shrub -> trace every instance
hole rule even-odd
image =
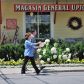
[[[84,53],[84,41],[72,42],[74,43],[63,41],[65,40],[56,40],[56,41],[52,39],[53,40],[46,39],[44,43],[45,45],[39,50],[37,51],[39,51],[38,54],[40,58],[42,61],[43,63],[43,60],[45,64],[45,62],[49,63],[53,63],[54,62],[59,63],[70,62],[71,58],[73,60],[75,58],[79,58],[79,62],[80,61],[84,58],[83,54],[84,56],[83,51]],[[21,44],[15,44],[17,45],[13,44],[8,44],[0,45],[0,58],[5,60],[6,61],[14,60],[15,61],[19,60],[20,58],[23,59],[24,46],[23,43],[24,39]],[[83,53],[80,53],[81,52]]]
[[[23,58],[22,55],[23,57],[24,45],[23,44],[19,45],[19,44],[14,45],[16,44],[3,44],[5,45],[0,45],[0,58],[3,59],[3,57],[5,61],[7,61],[11,59],[15,60],[16,62],[19,58]]]

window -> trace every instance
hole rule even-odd
[[[37,13],[39,12],[34,12],[32,16],[29,12],[26,12],[26,31],[27,33],[30,29],[31,31],[31,28],[35,28],[37,31],[37,38],[50,38],[50,31],[51,33],[50,28],[50,13],[48,12],[43,12]]]

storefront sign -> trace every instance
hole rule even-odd
[[[15,19],[6,19],[6,28],[9,29],[16,29],[17,25],[17,20]]]
[[[74,11],[72,12],[77,11],[84,11],[84,4],[14,4],[14,11],[17,12],[26,12],[24,11],[31,12],[49,12],[62,11]]]

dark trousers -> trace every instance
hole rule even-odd
[[[29,60],[30,60],[32,65],[36,72],[37,73],[40,71],[36,65],[34,58],[35,57],[31,57],[25,56],[24,58],[23,67],[22,65],[22,70],[21,71],[25,73],[25,68],[28,61]]]

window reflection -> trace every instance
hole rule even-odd
[[[34,16],[27,15],[26,18],[26,22],[29,23],[33,23],[37,22],[37,18],[35,14]]]
[[[32,15],[31,17],[29,12],[26,12],[26,32],[27,32],[33,28],[35,28],[37,31],[37,37],[40,38],[46,38],[44,37],[49,38],[50,38],[50,13],[49,12],[45,12],[35,13],[37,12],[33,13],[33,17]]]
[[[39,26],[39,33],[40,31],[39,37],[42,38],[49,38],[50,36],[50,31],[49,27],[50,29],[50,24],[48,23],[41,23]]]
[[[40,16],[39,19],[40,17],[40,22],[50,22],[50,15],[40,15]]]

